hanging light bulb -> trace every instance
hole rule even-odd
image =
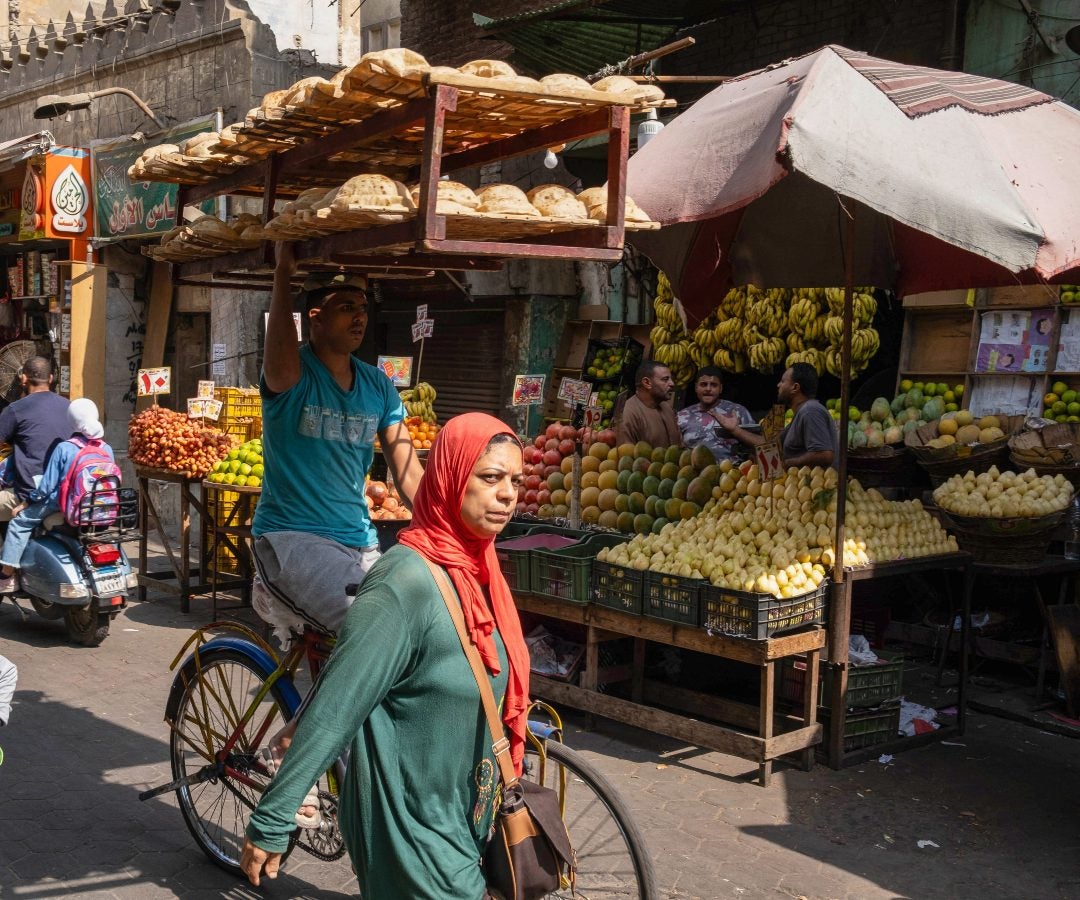
[[[543,163],[547,169],[555,169],[558,165],[559,161],[554,151],[549,148],[546,152]]]
[[[637,149],[640,150],[655,136],[664,128],[664,123],[659,121],[656,110],[654,109],[649,109],[645,120],[638,125],[637,134]]]

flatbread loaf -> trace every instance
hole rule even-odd
[[[282,106],[291,106],[302,105],[310,100],[312,95],[320,85],[328,84],[327,80],[320,77],[310,77],[301,80],[294,84],[283,99]]]
[[[587,209],[567,187],[555,184],[547,184],[533,188],[528,193],[528,198],[532,205],[539,210],[542,215],[556,217],[587,218]]]
[[[180,152],[185,156],[197,158],[206,158],[213,155],[211,148],[218,143],[219,137],[218,131],[200,133],[184,141],[180,146]]]
[[[585,79],[567,73],[555,73],[541,78],[539,83],[552,92],[577,91],[589,91],[594,89]]]
[[[335,209],[346,209],[351,206],[364,206],[398,211],[403,210],[413,210],[415,206],[407,188],[399,182],[379,174],[366,173],[352,177],[325,197],[322,206],[330,206]]]
[[[191,222],[190,227],[195,235],[211,243],[219,241],[236,241],[238,237],[237,233],[225,223],[213,216],[203,216]]]
[[[350,73],[359,78],[373,74],[388,74],[399,78],[415,80],[428,71],[430,66],[422,55],[406,48],[393,48],[364,54]]]
[[[482,60],[471,61],[459,67],[459,71],[464,74],[482,78],[511,78],[517,76],[516,71],[507,63],[500,60]]]
[[[458,182],[447,180],[439,180],[437,194],[437,212],[444,215],[449,214],[466,214],[475,211],[480,202],[473,190],[467,186]],[[419,206],[420,185],[415,185],[410,190],[410,195],[414,205]],[[448,210],[452,206],[461,208],[450,212],[444,211],[444,204]],[[463,208],[466,212],[462,213]]]
[[[607,217],[607,185],[600,187],[588,188],[580,193],[577,198],[587,209],[589,218],[601,221],[605,221]],[[646,223],[652,221],[628,194],[625,199],[624,221]]]
[[[274,109],[278,109],[284,105],[284,98],[289,94],[289,89],[268,92],[263,98],[258,109],[264,113]]]
[[[141,155],[140,160],[146,162],[170,153],[180,153],[180,148],[176,144],[166,143],[147,148]]]
[[[249,213],[240,213],[226,223],[239,234],[243,232],[246,228],[252,225],[261,226],[261,220],[259,216]]]
[[[493,214],[516,214],[532,216],[540,216],[539,211],[531,204],[523,191],[519,188],[513,185],[499,183],[483,186],[475,192],[479,201],[478,212]]]
[[[636,103],[657,102],[664,99],[664,93],[658,86],[638,83],[625,76],[613,75],[599,80],[592,85],[592,89],[630,98]]]

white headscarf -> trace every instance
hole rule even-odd
[[[92,440],[102,438],[104,433],[103,427],[99,420],[99,413],[96,404],[90,398],[80,398],[71,402],[67,411],[68,422],[73,432],[80,433]]]

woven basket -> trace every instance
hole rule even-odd
[[[1066,510],[1040,517],[1020,517],[1006,518],[972,517],[957,515],[944,510],[939,510],[947,530],[954,535],[961,550],[971,553],[976,562],[1003,565],[1029,564],[1042,558],[1051,543],[1055,530],[1065,518]]]
[[[920,481],[922,477],[912,455],[902,445],[898,447],[888,446],[871,450],[848,450],[847,474],[857,479],[863,487],[904,487]]]
[[[1011,453],[1009,457],[1011,463],[1020,470],[1025,470],[1032,467],[1039,476],[1062,474],[1073,485],[1074,489],[1080,491],[1080,464],[1062,465],[1036,464],[1022,459],[1018,459]]]
[[[934,460],[922,459],[916,454],[916,461],[928,474],[932,487],[938,487],[954,475],[971,471],[977,474],[988,471],[994,465],[1007,466],[1009,459],[1007,441],[1003,440],[992,444],[979,446],[966,455],[957,455],[949,458]]]

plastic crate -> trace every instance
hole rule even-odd
[[[235,436],[243,442],[262,436],[262,406],[259,388],[216,387],[214,392],[215,398],[223,403],[216,425],[219,430]]]
[[[240,525],[245,523],[238,522],[234,512],[241,496],[240,492],[214,489],[204,491],[205,507],[209,519],[219,527],[227,524]],[[219,540],[212,559],[209,559],[213,536],[208,531],[204,555],[217,574],[240,574],[245,568],[231,548],[224,541]],[[246,553],[246,547],[242,542],[240,545]],[[257,504],[257,495],[254,500]]]
[[[641,615],[643,607],[644,583],[645,571],[598,560],[593,562],[590,590],[590,596],[593,603],[632,614]]]
[[[635,373],[643,358],[644,345],[629,336],[615,339],[604,339],[594,338],[589,341],[584,361],[582,365],[583,379],[595,383],[609,381],[623,387],[633,384]],[[607,372],[602,376],[590,375],[588,369],[597,352],[611,349],[628,350],[618,374]]]
[[[763,640],[773,635],[811,624],[824,622],[829,581],[825,579],[815,590],[787,599],[777,599],[770,594],[746,592],[717,587],[706,583],[701,592],[701,626],[725,634],[759,640]]]
[[[596,534],[588,537],[578,544],[555,550],[530,550],[530,590],[536,595],[586,606],[590,600],[590,583],[592,567],[597,553],[603,547],[611,547],[625,542],[628,538],[614,535]]]
[[[879,652],[880,663],[868,666],[853,666],[849,668],[845,706],[849,708],[862,708],[873,707],[902,696],[903,659],[900,654]],[[780,698],[796,703],[802,703],[805,685],[805,661],[802,657],[783,658],[779,669],[778,692]],[[818,705],[825,708],[831,707],[831,682],[834,672],[824,665],[819,687]]]
[[[585,532],[557,526],[533,525],[522,532],[511,535],[507,538],[500,537],[495,546],[497,556],[501,570],[507,583],[511,590],[526,591],[531,590],[531,567],[530,550],[500,547],[500,542],[504,544],[508,540],[540,534],[549,534],[562,535],[579,539],[585,537]]]
[[[649,616],[688,625],[699,625],[699,600],[702,587],[705,581],[650,571],[646,571],[644,579],[643,602],[643,613]]]
[[[843,743],[844,753],[889,742],[896,739],[899,733],[900,705],[897,700],[894,704],[884,704],[877,708],[846,713]],[[832,710],[819,707],[819,717],[827,733]]]

